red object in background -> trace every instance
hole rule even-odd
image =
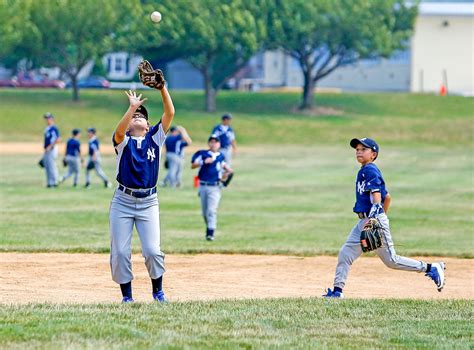
[[[440,95],[442,96],[446,96],[447,92],[447,89],[445,85],[443,85],[445,84],[441,85],[440,91]]]
[[[194,176],[194,188],[198,188],[199,186],[199,178],[198,176]]]

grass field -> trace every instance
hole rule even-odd
[[[119,305],[47,305],[9,306],[0,308],[0,348],[35,348],[148,349],[181,349],[185,348],[216,349],[238,349],[277,348],[300,349],[329,348],[375,348],[380,349],[411,348],[426,349],[441,348],[472,349],[474,343],[472,339],[473,329],[473,310],[471,301],[352,300],[330,302],[319,299],[270,299],[262,300],[179,303],[165,305],[149,304]]]
[[[317,102],[343,110],[346,114],[340,117],[311,117],[294,114],[284,115],[297,101],[297,94],[236,94],[222,93],[218,104],[236,114],[235,125],[240,143],[245,146],[235,160],[236,177],[230,188],[225,190],[219,213],[218,240],[212,244],[203,241],[203,226],[196,191],[191,188],[193,172],[188,168],[185,172],[185,189],[178,191],[160,190],[163,235],[162,241],[165,252],[229,252],[312,255],[317,254],[336,254],[355,221],[352,213],[354,180],[358,167],[348,143],[352,136],[369,135],[377,138],[382,146],[378,162],[393,197],[393,205],[390,215],[393,234],[400,253],[414,255],[444,255],[472,257],[473,209],[474,190],[472,184],[472,119],[469,114],[473,99],[416,95],[320,95]],[[69,184],[55,191],[43,188],[44,174],[36,165],[38,157],[9,155],[1,157],[0,192],[3,198],[0,225],[0,250],[105,252],[109,250],[108,233],[108,207],[113,191],[101,188],[97,178],[93,190],[72,189]],[[55,91],[40,92],[1,90],[0,120],[2,125],[0,139],[7,140],[15,125],[19,133],[14,140],[40,140],[43,127],[42,110],[56,111],[58,123],[63,130],[76,126],[99,125],[102,135],[109,134],[126,101],[118,91],[83,92],[83,102],[72,106],[67,93]],[[199,111],[200,94],[195,93],[174,93],[177,109],[176,121],[185,125],[197,143],[202,145],[218,115],[208,116]],[[113,158],[107,155],[104,159],[106,172],[112,177],[115,171]],[[15,106],[23,106],[17,118],[7,112]],[[405,128],[416,134],[419,127],[426,140],[405,132]],[[369,127],[384,131],[366,133]],[[389,134],[381,125],[391,125]],[[253,133],[262,135],[257,139],[248,136]]]

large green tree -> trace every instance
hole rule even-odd
[[[144,2],[144,9],[148,14],[155,9],[159,9],[163,16],[162,23],[154,24],[148,19],[140,30],[133,35],[139,50],[155,60],[168,60],[176,58],[184,58],[202,74],[205,88],[205,110],[214,112],[216,108],[216,94],[234,74],[244,67],[250,57],[261,47],[261,43],[266,31],[264,20],[266,16],[259,16],[265,7],[266,1],[244,0],[167,0],[157,1],[149,0]],[[137,25],[136,30],[141,26]]]
[[[80,71],[90,60],[100,58],[113,47],[115,31],[131,22],[132,14],[140,8],[138,1],[102,0],[42,0],[40,1],[32,1],[29,14],[35,35],[36,45],[30,45],[28,52],[28,57],[36,66],[57,67],[70,78],[73,88],[73,100],[79,100],[79,91],[77,85],[77,77]]]
[[[339,67],[367,57],[387,57],[396,50],[404,48],[411,34],[417,11],[417,7],[404,0],[273,0],[268,13],[268,48],[279,48],[299,62],[304,78],[303,94],[300,109],[309,109],[313,107],[314,91],[317,82],[330,74]]]

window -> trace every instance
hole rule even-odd
[[[118,58],[115,58],[115,72],[122,72],[123,70],[123,60],[124,59],[116,57]]]

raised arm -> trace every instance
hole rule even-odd
[[[182,137],[187,144],[190,145],[192,144],[192,140],[184,127],[180,126],[177,126],[177,128],[180,132],[182,136]]]
[[[170,95],[165,85],[160,91],[163,103],[163,107],[164,111],[161,121],[164,132],[166,133],[169,129],[173,120],[175,112],[174,106]]]
[[[130,103],[129,107],[118,124],[115,131],[114,135],[114,139],[116,144],[120,144],[124,139],[126,131],[133,116],[138,107],[144,103],[148,98],[141,99],[142,95],[137,96],[135,91],[128,90],[130,91],[125,91]]]

